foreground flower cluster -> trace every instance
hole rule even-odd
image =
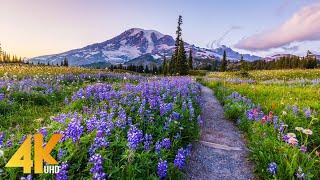
[[[64,135],[63,139],[64,143],[61,147],[68,154],[72,153],[71,149],[87,144],[87,149],[80,149],[84,152],[84,156],[89,162],[81,162],[91,167],[91,176],[95,179],[104,179],[107,177],[116,177],[126,175],[133,178],[138,177],[157,176],[160,178],[164,178],[168,176],[177,176],[177,170],[182,170],[185,166],[187,157],[190,155],[191,147],[190,142],[198,136],[199,102],[199,86],[188,78],[158,78],[146,82],[142,82],[136,85],[130,84],[123,84],[120,88],[113,85],[100,83],[88,86],[75,92],[69,101],[69,106],[77,107],[82,114],[75,113],[67,114],[61,114],[51,119],[57,122],[56,126],[58,131]],[[69,162],[69,171],[73,171],[72,162]],[[70,159],[70,156],[66,156],[61,159]],[[73,174],[76,172],[69,172],[68,174]]]
[[[54,133],[59,133],[63,135],[61,142],[56,146],[56,150],[52,153],[63,167],[61,171],[56,175],[56,179],[67,179],[88,178],[97,179],[120,178],[130,179],[143,178],[157,178],[161,179],[181,177],[182,172],[191,153],[191,141],[196,139],[199,134],[200,110],[199,106],[200,100],[200,86],[191,79],[186,77],[174,77],[170,78],[153,78],[140,80],[139,84],[121,83],[97,83],[80,88],[70,97],[65,100],[66,106],[66,111],[51,117],[52,123],[37,130],[46,137],[50,137]],[[5,153],[13,146],[7,146],[9,139],[11,144],[17,144],[4,133],[0,133],[0,145],[4,145]],[[38,178],[50,178],[50,175],[42,174]]]

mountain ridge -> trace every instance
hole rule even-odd
[[[49,55],[40,56],[29,59],[30,63],[59,64],[65,58],[67,58],[71,66],[82,66],[90,64],[102,63],[113,64],[117,64],[121,63],[124,64],[129,61],[140,57],[149,54],[155,59],[162,59],[163,56],[171,56],[174,52],[175,46],[175,41],[172,36],[163,34],[154,30],[146,30],[139,28],[132,28],[123,32],[119,35],[105,41],[88,45],[81,48],[73,49],[65,52]],[[186,51],[192,49],[194,58],[199,59],[221,59],[225,49],[229,60],[239,60],[241,56],[240,52],[235,51],[229,47],[223,45],[223,46],[213,49],[208,49],[185,43]],[[243,54],[244,60],[251,61],[261,59],[261,57],[248,54]]]

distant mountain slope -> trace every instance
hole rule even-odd
[[[59,64],[64,58],[68,59],[70,65],[75,66],[82,66],[92,64],[103,63],[112,64],[125,63],[138,57],[149,57],[143,55],[149,54],[155,59],[161,59],[163,55],[170,56],[173,54],[175,47],[175,41],[172,37],[153,30],[147,30],[136,28],[132,28],[109,40],[99,43],[94,44],[81,48],[68,51],[63,53],[51,55],[42,56],[29,59],[30,62],[34,63],[55,64]],[[241,55],[241,54],[228,47],[224,46],[214,49],[201,48],[196,46],[185,43],[186,50],[192,49],[196,59],[203,59],[214,58],[219,59],[223,56],[223,52],[225,49],[229,60],[239,60]],[[243,59],[250,61],[261,59],[260,57],[247,54],[245,54]],[[140,58],[139,62],[141,62],[141,58]]]
[[[156,59],[150,54],[146,54],[141,56],[140,56],[124,63],[124,65],[128,65],[126,66],[132,65],[141,66],[141,65],[145,67],[146,66],[151,67],[155,66],[159,66],[162,65],[162,61],[158,59]]]

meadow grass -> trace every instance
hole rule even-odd
[[[273,70],[271,71],[250,71],[250,78],[255,81],[247,81],[239,74],[235,72],[213,73],[209,74],[205,84],[212,88],[219,100],[224,106],[226,116],[237,123],[240,129],[244,131],[248,140],[248,146],[251,152],[250,157],[256,164],[256,171],[259,176],[264,179],[293,179],[303,175],[304,179],[317,179],[320,175],[320,171],[318,167],[320,164],[319,152],[320,138],[320,117],[319,113],[320,109],[320,84],[308,85],[299,81],[289,84],[289,80],[298,79],[315,79],[319,78],[319,70]],[[285,79],[282,83],[272,84],[263,82],[272,79]],[[270,167],[273,162],[277,165],[276,171],[272,171]],[[312,131],[312,135],[304,134],[309,132],[307,131],[302,132],[301,127]],[[294,136],[289,142],[287,138],[290,133],[294,133]],[[241,81],[230,81],[230,78],[235,78],[244,79]],[[252,116],[257,119],[252,120]],[[217,78],[216,80],[209,78]]]
[[[55,66],[47,66],[43,65],[39,66],[37,65],[17,64],[9,64],[5,63],[7,64],[0,64],[0,76],[7,75],[13,75],[19,77],[29,76],[42,75],[49,75],[68,74],[72,74],[91,73],[95,73],[106,72],[106,70],[101,70],[84,68],[76,67]]]
[[[286,80],[301,79],[299,78],[309,79],[313,79],[320,78],[320,69],[290,69],[286,70],[258,70],[248,71],[248,77],[242,77],[238,71],[232,72],[213,72],[211,73],[206,77],[211,78],[220,78],[224,79],[231,78],[241,78],[245,79],[248,78],[259,81],[275,79]]]

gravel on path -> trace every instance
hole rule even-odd
[[[202,86],[201,89],[201,94],[203,103],[202,112],[203,126],[202,124],[200,140],[194,143],[191,157],[187,165],[184,179],[201,180],[247,180],[254,179],[253,170],[253,166],[247,158],[248,156],[248,151],[244,142],[244,138],[232,122],[228,120],[224,117],[224,112],[223,108],[208,87]]]

